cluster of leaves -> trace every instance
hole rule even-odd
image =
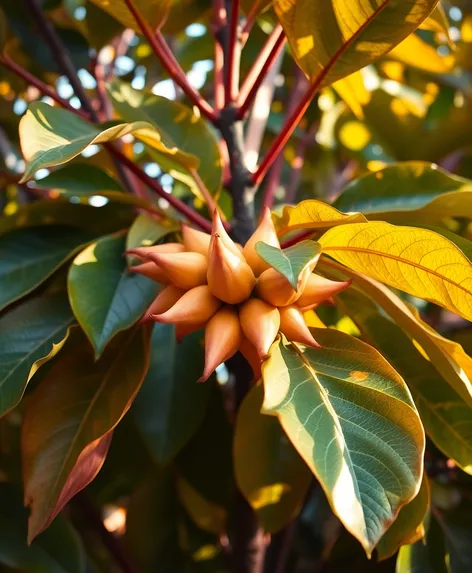
[[[0,562],[7,570],[69,572],[112,570],[98,537],[91,535],[84,510],[88,502],[127,510],[125,544],[139,571],[227,572],[231,558],[225,538],[236,539],[239,522],[233,494],[237,487],[254,511],[263,530],[274,535],[271,547],[277,560],[277,534],[295,522],[294,542],[287,571],[331,564],[365,571],[365,554],[379,558],[378,570],[392,570],[395,555],[397,572],[469,571],[472,559],[468,541],[472,527],[472,343],[472,186],[469,151],[470,90],[466,65],[471,22],[466,2],[454,4],[460,41],[451,34],[446,14],[437,1],[243,0],[240,8],[254,25],[240,58],[243,78],[271,38],[287,38],[288,46],[276,62],[281,76],[266,115],[262,149],[268,152],[250,179],[261,188],[246,190],[255,203],[273,207],[274,226],[287,247],[309,236],[323,252],[315,271],[330,279],[354,282],[329,306],[307,312],[305,318],[322,349],[308,349],[279,337],[245,397],[221,374],[197,385],[203,366],[202,331],[176,342],[174,326],[139,322],[158,292],[158,284],[128,270],[133,261],[123,255],[127,249],[180,240],[180,222],[186,218],[206,231],[215,204],[228,221],[237,221],[233,157],[229,161],[219,116],[212,124],[187,92],[172,99],[154,94],[167,85],[127,1],[75,0],[38,2],[66,47],[73,65],[91,76],[90,96],[98,121],[72,97],[62,108],[40,94],[41,85],[60,87],[63,73],[40,37],[41,26],[19,1],[4,0],[0,14],[0,116],[1,186],[0,255]],[[160,27],[185,73],[213,57],[214,10],[202,0],[134,0],[149,28]],[[218,80],[216,67],[202,78],[201,96],[210,101]],[[248,161],[260,115],[246,116]],[[58,515],[85,485],[87,497]],[[199,21],[204,32],[193,37],[186,26]],[[290,257],[272,253],[275,269]],[[38,81],[31,87],[21,69],[30,71]],[[120,68],[120,57],[131,61],[131,72]],[[111,161],[119,154],[131,172]],[[19,123],[18,111],[27,101],[29,107]],[[354,546],[340,524],[361,543]],[[149,192],[167,188],[159,199]]]

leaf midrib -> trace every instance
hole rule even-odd
[[[323,252],[334,251],[359,252],[362,253],[391,259],[403,264],[416,268],[434,276],[439,279],[445,281],[468,294],[468,295],[472,295],[471,291],[464,287],[460,284],[434,270],[417,263],[402,258],[395,255],[376,250],[359,247],[342,246],[336,247],[323,246]]]

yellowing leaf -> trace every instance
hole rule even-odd
[[[288,437],[320,482],[334,511],[346,528],[361,542],[368,556],[398,514],[401,507],[415,497],[419,489],[423,471],[424,432],[419,417],[404,381],[376,350],[355,338],[331,329],[312,329],[312,333],[321,345],[320,349],[303,349],[278,339],[271,348],[270,357],[262,366],[265,395],[262,412],[277,416]]]
[[[449,28],[450,25],[445,12],[441,4],[439,2],[434,10],[427,19],[423,21],[419,27],[420,29],[442,34],[446,37],[450,46],[453,47],[454,45],[450,37]]]
[[[441,56],[435,47],[429,44],[414,33],[408,37],[391,51],[388,56],[418,69],[434,73],[448,73],[453,69],[455,62],[454,56],[450,55],[446,56]]]
[[[295,58],[300,67],[311,80],[319,82],[323,85],[328,85],[341,79],[368,65],[387,53],[416,29],[429,15],[437,4],[438,0],[348,0],[275,0],[274,5],[277,15],[283,26]]]
[[[438,304],[472,321],[472,264],[452,242],[432,231],[409,227],[394,226],[383,222],[372,222],[341,226],[329,231],[319,240],[323,247],[323,251],[348,267],[410,294]]]
[[[358,119],[363,119],[364,117],[363,106],[367,104],[370,100],[371,96],[370,92],[366,89],[361,72],[356,72],[339,81],[334,83],[332,87],[351,109]]]
[[[169,13],[172,4],[172,0],[133,0],[134,5],[153,30],[162,26],[165,22]],[[95,4],[107,12],[126,27],[130,28],[141,34],[141,29],[137,24],[126,3],[124,0],[90,0]]]
[[[331,227],[348,223],[357,223],[366,221],[365,217],[360,213],[345,214],[325,203],[318,200],[306,200],[293,207],[289,206],[284,207],[282,216],[273,214],[273,221],[279,237],[298,229],[319,229]]]
[[[39,169],[63,164],[77,156],[90,145],[115,140],[125,135],[142,129],[148,138],[153,134],[159,139],[159,135],[151,124],[141,121],[121,124],[105,129],[94,126],[71,112],[60,108],[50,106],[42,102],[34,102],[22,118],[19,125],[19,132],[21,148],[26,164],[26,169],[21,181],[25,182]]]

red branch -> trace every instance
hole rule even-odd
[[[226,103],[227,105],[235,101],[238,97],[239,69],[238,52],[240,51],[238,35],[239,21],[239,16],[240,0],[232,0],[231,5],[231,13],[229,17],[229,38],[227,52],[227,59],[225,89]]]
[[[110,143],[105,143],[105,147],[124,165],[153,191],[159,196],[167,200],[173,207],[190,221],[198,226],[203,230],[207,232],[211,232],[211,223],[177,198],[167,193],[158,182],[149,177],[140,167],[118,150]],[[0,57],[0,62],[3,66],[11,71],[52,99],[62,107],[74,113],[83,119],[88,120],[88,115],[84,111],[73,108],[68,101],[60,97],[57,93],[44,83],[11,60],[9,57],[4,54]]]
[[[281,25],[277,25],[267,40],[265,45],[254,63],[241,88],[237,103],[238,111],[238,119],[244,118],[252,103],[268,71],[276,60],[284,46],[286,38],[283,29]]]
[[[259,185],[270,167],[289,139],[299,122],[302,118],[318,90],[324,79],[324,74],[321,74],[317,81],[310,85],[305,94],[295,109],[286,120],[281,130],[274,140],[269,150],[256,171],[251,178],[253,185]]]
[[[224,66],[224,59],[225,57],[221,34],[226,22],[226,12],[224,0],[213,0],[213,22],[212,29],[214,37],[215,48],[214,55],[214,104],[217,113],[223,109],[225,104]]]
[[[145,37],[156,55],[170,76],[181,88],[189,98],[200,110],[203,115],[213,122],[217,121],[217,115],[212,107],[188,81],[182,69],[173,55],[163,37],[159,32],[155,35],[134,4],[134,0],[124,0],[127,6]]]
[[[311,229],[313,230],[308,230],[301,233],[291,238],[286,240],[285,242],[281,242],[281,248],[284,249],[292,246],[296,244],[297,244],[303,240],[307,239],[315,233],[315,230]]]

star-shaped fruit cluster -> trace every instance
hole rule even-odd
[[[290,341],[313,347],[319,347],[304,319],[304,314],[346,288],[350,282],[334,282],[312,272],[319,258],[315,257],[303,269],[298,278],[298,290],[294,289],[286,277],[267,264],[256,251],[256,243],[261,242],[280,249],[279,241],[271,217],[270,210],[266,209],[259,225],[244,247],[235,243],[228,235],[218,214],[214,214],[211,236],[183,224],[182,229],[183,243],[171,243],[132,249],[126,252],[141,260],[131,270],[161,283],[164,287],[146,312],[145,319],[175,325],[177,340],[205,327],[205,365],[203,374],[199,381],[205,381],[221,363],[229,359],[239,350],[254,368],[255,361],[259,364],[268,357],[269,349],[280,331]]]

